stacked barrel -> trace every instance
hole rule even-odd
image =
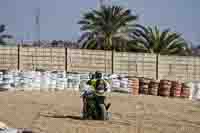
[[[183,98],[189,98],[190,94],[190,87],[185,84],[182,84],[182,88],[180,96]]]
[[[171,81],[167,80],[162,80],[161,79],[160,84],[159,88],[160,86],[159,90],[159,94],[160,96],[164,96],[165,97],[170,96],[170,92],[171,86],[172,86]]]
[[[157,96],[158,94],[159,85],[159,81],[155,80],[151,80],[149,86],[149,95],[152,95]]]
[[[128,87],[131,89],[132,95],[136,96],[139,95],[139,79],[135,78],[130,78],[132,79],[129,79]]]
[[[180,81],[172,81],[172,87],[170,92],[170,96],[175,97],[180,97],[181,94],[182,84]]]
[[[170,97],[168,96],[174,97],[189,98],[190,94],[190,87],[183,83],[179,81],[161,80],[160,81],[152,79],[143,78],[139,78],[133,77],[135,78],[129,78],[128,83],[129,88],[131,91],[132,95],[136,96],[140,94],[147,95],[159,96]]]
[[[149,79],[141,78],[140,77],[139,84],[139,93],[142,94],[148,95],[148,94],[149,90],[148,92],[150,80]]]

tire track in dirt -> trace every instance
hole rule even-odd
[[[35,132],[39,132],[42,133],[46,130],[45,125],[47,125],[42,119],[41,117],[43,116],[41,115],[43,111],[44,112],[50,110],[51,110],[51,109],[53,105],[51,104],[40,104],[40,106],[39,110],[35,115],[35,116],[32,121],[31,126],[31,127]],[[37,104],[37,102],[32,102],[32,104]]]
[[[144,117],[145,111],[145,106],[143,102],[141,101],[137,101],[139,102],[136,102],[135,108],[135,112],[136,120],[135,118],[136,126],[136,132],[141,133],[145,132],[144,131],[144,119],[145,115]]]
[[[120,126],[126,127],[131,126],[134,122],[130,120],[127,120],[127,116],[125,115],[120,114],[122,113],[118,113],[116,112],[112,113],[112,118],[111,120],[102,122],[103,121],[97,121],[91,120],[93,121],[87,120],[81,120],[78,112],[73,111],[70,113],[68,109],[68,115],[60,113],[59,113],[60,111],[53,110],[54,108],[54,106],[50,106],[46,108],[45,107],[41,113],[40,111],[40,117],[46,117],[46,119],[64,119],[65,122],[70,124],[70,125],[74,126],[74,125],[78,127],[87,127],[94,128],[92,127],[102,128],[106,126],[106,127],[113,128],[118,128]],[[135,119],[135,116],[129,114],[129,115],[134,117]]]
[[[57,113],[53,113],[45,114],[43,113],[39,114],[43,117],[46,117],[48,119],[64,119],[65,124],[66,123],[68,123],[72,126],[80,127],[95,128],[93,127],[100,128],[105,128],[103,127],[110,128],[115,128],[124,127],[128,127],[134,124],[133,123],[133,122],[129,120],[127,120],[121,116],[123,115],[118,113],[113,113],[113,118],[111,120],[105,121],[88,120],[81,120],[79,116],[76,114],[79,114],[74,112],[72,113],[68,113],[70,114],[74,114],[72,115],[58,115]],[[74,115],[75,114],[77,115]]]

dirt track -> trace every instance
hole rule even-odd
[[[53,93],[41,92],[43,93],[36,92],[32,92],[27,93],[23,92],[13,93],[4,92],[0,94],[0,120],[12,127],[21,128],[31,128],[35,131],[42,133],[85,133],[200,133],[200,104],[194,103],[190,101],[181,99],[173,99],[149,96],[140,96],[136,97],[128,96],[124,94],[113,94],[109,99],[112,103],[111,109],[112,115],[112,120],[104,122],[98,121],[86,121],[80,120],[79,116],[80,112],[80,98],[78,94],[72,94],[68,92],[59,92]]]

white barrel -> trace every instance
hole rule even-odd
[[[67,84],[68,87],[66,88],[71,89],[74,87],[72,87],[72,83],[73,82],[69,81],[69,78]]]
[[[33,90],[30,88],[31,80],[32,82],[31,77],[29,73],[30,72],[25,71],[20,73],[21,78],[19,82],[20,82],[19,85],[20,86],[16,89],[19,90],[30,91],[30,89]]]
[[[13,77],[12,73],[7,73],[3,75],[3,79],[9,79],[9,80],[13,78]]]
[[[7,71],[6,70],[3,74],[2,84],[1,82],[0,87],[0,91],[10,90],[12,87],[11,88],[11,84],[13,81],[13,76],[11,72]]]
[[[13,85],[16,89],[20,84],[20,80],[21,78],[19,74],[20,72],[19,71],[15,71],[14,73],[13,71],[13,81],[14,81]]]
[[[79,90],[80,78],[80,74],[73,74],[72,77],[72,86],[73,90],[79,91],[77,90]]]
[[[120,88],[128,88],[128,78],[122,78],[120,81]]]
[[[69,79],[65,78],[64,85],[64,89],[66,90],[70,89],[68,87],[68,80]]]
[[[0,84],[4,83],[3,82],[3,72],[0,72]]]
[[[113,79],[111,84],[112,90],[116,90],[120,88],[120,80],[116,79]]]
[[[80,80],[89,80],[89,74],[87,73],[82,73],[84,74],[80,74]]]
[[[54,73],[50,73],[50,75],[49,80],[50,78],[49,89],[51,91],[55,91],[56,87],[57,76],[58,75]]]
[[[22,72],[19,71],[13,75],[14,77],[13,76],[14,82],[13,86],[15,87],[16,91],[23,89],[21,87],[21,81],[22,77],[21,79],[22,75],[21,77]]]
[[[65,82],[64,78],[57,78],[56,83],[56,90],[64,90],[65,89],[65,85],[64,82]]]
[[[65,78],[66,76],[66,72],[64,71],[60,71],[58,72],[57,73],[57,78]]]
[[[190,93],[189,100],[192,100],[194,95],[195,87],[195,83],[191,82],[186,82],[188,83],[184,83],[190,88]]]
[[[76,90],[79,88],[80,80],[73,80],[72,84],[72,88]]]
[[[199,101],[200,99],[200,82],[195,83],[197,84],[195,89],[194,98],[194,99]]]
[[[50,73],[48,72],[43,72],[42,74],[41,72],[40,83],[40,87],[41,91],[49,91],[50,85]]]
[[[108,80],[110,80],[111,79],[110,74],[104,74],[103,77],[103,79]]]
[[[50,79],[49,90],[50,91],[55,91],[56,87],[56,80],[54,80]]]
[[[0,81],[4,80],[3,79],[3,72],[0,72]]]
[[[68,88],[67,86],[68,89],[72,89],[72,86],[73,78],[72,74],[68,74],[67,77],[67,84]]]
[[[20,85],[18,89],[16,90],[22,90],[27,91],[29,87],[28,84],[29,81],[26,79],[21,79],[20,81]]]
[[[13,81],[13,77],[12,73],[8,72],[7,71],[4,75],[3,73],[3,79],[4,83],[12,83]]]
[[[39,72],[35,72],[35,73],[32,80],[32,90],[40,91],[40,79],[41,73]]]

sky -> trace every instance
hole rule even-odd
[[[98,7],[98,0],[0,0],[0,24],[6,24],[7,28],[7,33],[14,35],[16,40],[33,40],[37,39],[35,19],[36,11],[37,8],[40,7],[40,15],[41,31],[40,36],[41,40],[71,40],[76,41],[80,36],[80,25],[77,24],[83,14],[91,9]],[[171,28],[172,30],[183,34],[183,37],[188,41],[190,41],[194,44],[200,44],[200,26],[199,28],[200,20],[200,0],[112,0],[112,4],[118,4],[128,8],[132,9],[133,13],[138,14],[139,18],[138,23],[150,26],[158,26],[162,29],[167,28]]]

